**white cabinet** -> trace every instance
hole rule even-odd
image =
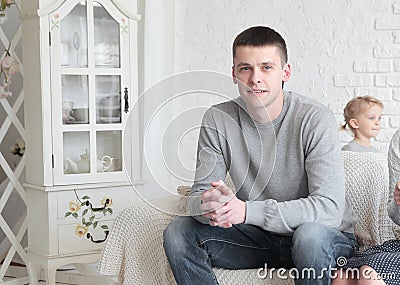
[[[51,93],[62,96],[52,96],[52,119],[54,162],[54,184],[58,185],[76,183],[97,183],[103,181],[118,181],[126,179],[125,169],[131,161],[123,159],[122,143],[125,138],[124,129],[132,102],[132,96],[136,99],[136,87],[131,84],[131,71],[130,58],[129,31],[128,18],[124,15],[109,1],[99,0],[89,1],[67,1],[59,8],[49,15],[49,20],[51,40],[50,51],[51,79]]]
[[[134,201],[135,195],[131,184],[140,181],[140,167],[138,141],[138,129],[137,112],[137,22],[140,18],[136,13],[136,2],[131,0],[31,0],[22,2],[24,71],[27,75],[25,81],[25,122],[27,134],[27,181],[26,185],[28,196],[28,254],[30,265],[31,282],[35,285],[38,266],[44,267],[48,284],[54,284],[55,270],[66,263],[84,263],[96,261],[116,214]],[[129,115],[135,111],[135,116]]]

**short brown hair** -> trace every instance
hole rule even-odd
[[[384,105],[381,101],[374,97],[370,96],[359,96],[354,98],[349,101],[344,109],[344,114],[345,124],[340,129],[345,130],[347,125],[354,133],[354,130],[350,124],[350,120],[355,118],[355,117],[371,107],[371,105],[375,104],[382,108],[383,110],[384,106]]]
[[[268,27],[262,26],[254,26],[256,27],[251,27],[241,32],[235,39],[233,43],[232,49],[233,59],[235,58],[236,52],[237,47],[242,46],[262,47],[265,46],[275,46],[279,49],[280,53],[282,67],[287,63],[288,57],[287,53],[287,49],[285,41],[279,33],[272,29]]]

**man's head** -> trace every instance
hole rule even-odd
[[[285,41],[281,36],[281,35],[274,30],[268,27],[260,26],[255,26],[247,29],[242,32],[235,38],[232,49],[233,61],[234,61],[236,55],[236,51],[238,47],[243,46],[262,47],[267,46],[276,46],[280,52],[281,61],[282,67],[286,64],[288,60],[287,49]]]
[[[283,103],[283,83],[289,80],[291,74],[291,70],[290,66],[287,62],[287,54],[285,41],[277,32],[267,27],[252,27],[240,33],[236,38],[233,44],[233,59],[232,74],[234,83],[238,85],[239,92],[246,105],[247,110],[252,116],[257,113],[265,118],[258,118],[257,121],[268,121],[267,115],[273,120],[281,111]]]

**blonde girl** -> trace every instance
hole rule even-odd
[[[345,151],[370,152],[378,152],[380,151],[371,145],[370,140],[378,135],[381,128],[382,111],[384,106],[382,102],[371,96],[358,96],[349,101],[344,109],[345,124],[341,127],[342,131],[348,128],[354,133],[354,139],[341,149]]]

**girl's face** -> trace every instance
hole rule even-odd
[[[369,139],[377,136],[381,128],[382,108],[376,104],[372,104],[368,109],[361,113],[352,120],[352,125],[355,131],[356,138],[365,138]]]

